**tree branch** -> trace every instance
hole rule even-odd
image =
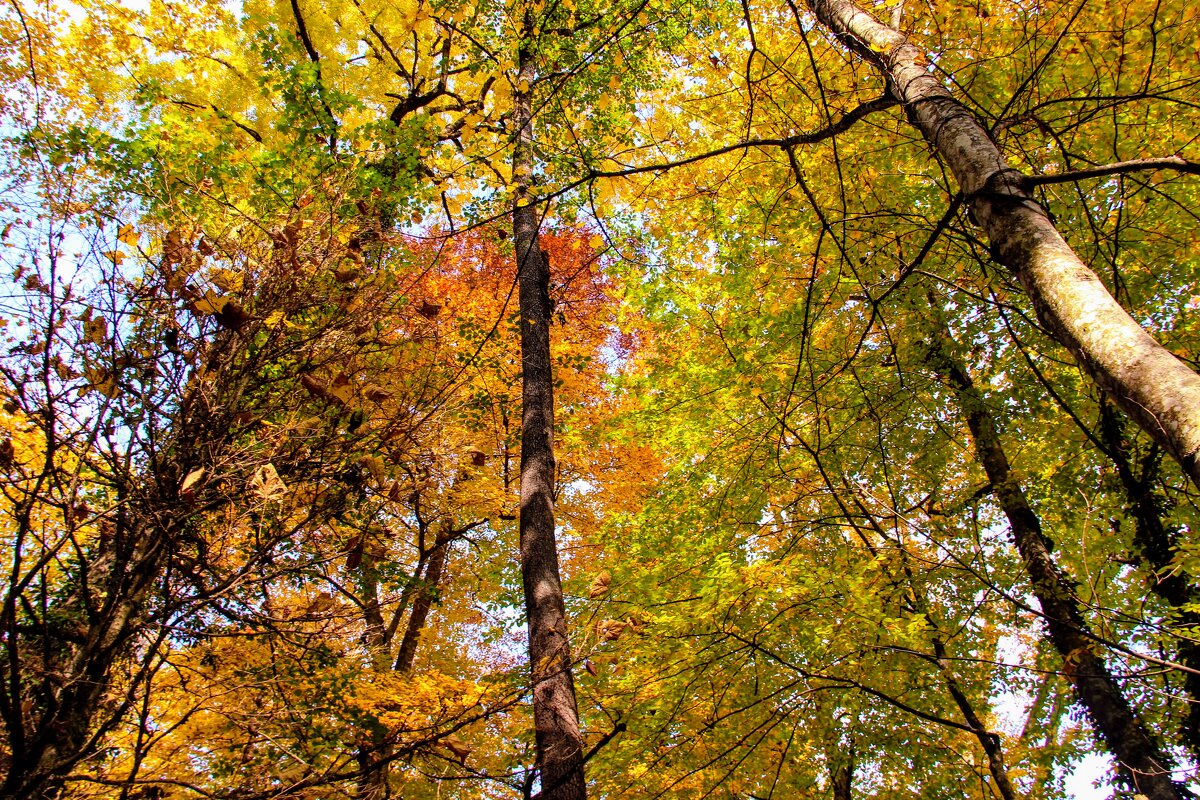
[[[1135,172],[1167,169],[1189,174],[1200,174],[1200,164],[1177,156],[1129,160],[1085,169],[1056,174],[1029,176],[1028,179],[1031,185],[1046,185],[1080,181],[1088,179]]]

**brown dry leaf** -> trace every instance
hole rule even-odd
[[[329,386],[328,391],[331,395],[344,404],[348,404],[353,399],[354,391],[349,377],[344,373],[340,373]]]
[[[376,384],[369,384],[363,391],[364,396],[368,399],[376,403],[381,403],[392,397],[391,393]]]
[[[604,596],[607,592],[612,579],[611,574],[606,570],[601,572],[595,577],[588,590],[588,598],[594,600]]]
[[[627,627],[627,623],[617,620],[607,619],[598,623],[596,629],[598,637],[606,641],[615,641],[619,639]]]
[[[471,752],[470,746],[457,735],[452,734],[442,739],[442,744],[449,750],[464,764],[466,759]]]
[[[177,229],[173,229],[168,232],[164,244],[164,253],[163,266],[168,267],[182,262],[190,251],[190,242],[186,240],[181,232]]]
[[[279,498],[287,494],[287,487],[278,474],[277,470],[272,464],[268,463],[256,469],[251,479],[250,484],[251,491],[261,499],[268,502]]]

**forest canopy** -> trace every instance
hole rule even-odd
[[[1180,800],[1200,786],[1200,202],[1200,13],[1192,3],[1095,0],[512,0],[5,1],[0,18],[0,796],[45,799],[532,798],[1059,798],[1081,764],[1098,765],[1095,796]]]

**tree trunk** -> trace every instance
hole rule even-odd
[[[388,778],[393,747],[383,726],[375,725],[363,731],[356,752],[356,759],[360,770],[355,795],[358,800],[384,800],[390,795]],[[374,668],[380,671],[388,669],[390,660],[388,651],[389,639],[388,632],[379,601],[377,564],[374,555],[363,554],[357,570],[363,595],[364,643],[371,655]]]
[[[452,525],[448,521],[439,527],[424,575],[414,597],[412,610],[399,649],[394,670],[404,674],[410,673],[414,664],[418,645],[434,600],[436,596],[453,531]]]
[[[1008,165],[988,133],[927,68],[928,60],[902,33],[880,22],[849,0],[806,0],[822,24],[885,73],[894,96],[904,104],[912,121],[952,170],[975,217],[989,239],[994,257],[1017,274],[1042,321],[1097,383],[1168,452],[1177,459],[1194,482],[1200,485],[1200,377],[1147,334],[1124,310],[1060,236],[1044,209],[1030,197],[1026,178]]]
[[[1181,724],[1181,732],[1184,742],[1194,755],[1200,755],[1200,644],[1191,632],[1200,628],[1200,613],[1186,608],[1195,603],[1196,589],[1190,575],[1173,562],[1179,532],[1164,525],[1163,516],[1170,508],[1167,499],[1155,487],[1160,464],[1158,453],[1153,451],[1143,460],[1140,474],[1136,474],[1127,445],[1122,420],[1103,396],[1100,403],[1100,438],[1125,490],[1128,509],[1135,521],[1134,544],[1138,557],[1151,570],[1150,589],[1171,606],[1177,614],[1174,626],[1182,629],[1177,633],[1176,660],[1194,671],[1183,674],[1182,682],[1188,709]]]
[[[1056,568],[1038,518],[1010,470],[994,418],[964,368],[949,354],[950,336],[943,328],[931,334],[929,361],[957,392],[960,410],[972,435],[977,461],[983,466],[996,498],[1008,520],[1014,541],[1042,610],[1053,643],[1063,660],[1063,672],[1103,742],[1116,758],[1122,775],[1137,792],[1152,800],[1176,800],[1190,795],[1172,782],[1169,761],[1128,704],[1121,689],[1097,651],[1071,584]]]
[[[852,800],[853,779],[855,768],[855,750],[852,742],[840,759],[836,760],[831,771],[831,781],[833,793],[833,800]]]
[[[534,162],[532,90],[536,77],[533,12],[525,10],[518,56],[518,85],[514,95],[514,123],[516,132],[512,172],[516,187],[513,215],[514,240],[518,270],[523,394],[520,506],[520,553],[528,627],[537,761],[543,800],[583,800],[586,796],[583,768],[583,740],[579,725],[563,596],[560,580],[554,521],[553,382],[549,335],[551,312],[549,293],[549,263],[539,241],[539,213],[530,188]]]

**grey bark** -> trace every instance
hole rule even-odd
[[[1007,163],[986,130],[928,69],[926,58],[903,34],[879,21],[849,0],[806,0],[822,24],[887,75],[892,94],[904,104],[910,118],[953,172],[975,217],[989,239],[994,257],[1018,276],[1043,323],[1072,354],[1095,381],[1158,443],[1176,458],[1193,481],[1200,486],[1200,376],[1155,341],[1124,310],[1060,235],[1044,209],[1030,197],[1028,180]]]

